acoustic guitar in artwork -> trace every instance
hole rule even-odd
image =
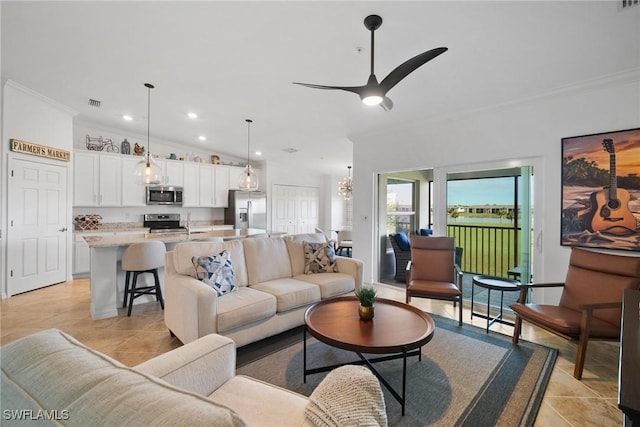
[[[609,186],[599,191],[593,192],[590,197],[591,205],[591,211],[585,222],[587,230],[594,232],[598,231],[618,235],[627,235],[635,232],[637,225],[636,219],[628,207],[630,196],[626,190],[617,188],[617,182],[615,152],[614,144],[612,139],[604,139],[602,143],[605,150],[609,153],[610,161],[610,181]]]

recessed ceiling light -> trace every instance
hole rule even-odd
[[[133,120],[132,116],[128,115],[123,115],[122,118],[126,121],[131,121]]]
[[[193,112],[190,112],[187,114],[189,118],[194,119],[198,118],[198,115],[197,114]]]
[[[262,152],[260,151],[255,151],[255,155],[260,156],[262,155]]]
[[[205,141],[207,140],[206,136],[202,136],[202,135],[197,138],[201,141]]]

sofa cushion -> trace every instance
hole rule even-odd
[[[193,257],[192,260],[195,270],[197,279],[210,286],[214,289],[219,297],[235,290],[236,288],[233,268],[229,252],[225,250],[216,255],[204,257]]]
[[[321,243],[305,242],[303,244],[305,260],[305,265],[304,274],[312,274],[326,272],[333,272],[337,271],[336,256],[333,241]]]
[[[318,243],[322,243],[326,242],[326,236],[321,233],[308,233],[310,234],[289,235],[283,236],[283,240],[285,241],[287,248],[291,266],[292,276],[297,276],[304,273],[305,265],[304,242]]]
[[[276,297],[268,293],[246,287],[241,287],[235,292],[228,294],[223,298],[218,299],[217,304],[217,332],[224,333],[230,330],[269,318],[276,314],[277,306]]]
[[[194,256],[210,256],[226,250],[230,253],[230,256],[233,261],[235,282],[237,286],[246,286],[248,282],[246,268],[246,264],[242,242],[238,240],[218,242],[186,242],[178,243],[173,250],[174,268],[178,274],[190,276],[196,278],[192,260]]]
[[[244,421],[234,411],[200,396],[177,388],[157,378],[141,373],[81,344],[71,337],[56,329],[51,329],[15,341],[2,347],[2,401],[0,406],[4,409],[56,411],[62,423],[69,426],[108,425],[131,426],[135,425],[244,426]],[[24,420],[3,420],[3,425],[25,425]]]
[[[268,293],[276,297],[277,301],[277,311],[281,312],[307,305],[321,300],[321,293],[318,286],[311,283],[290,278],[284,278],[256,284],[249,288]]]
[[[286,246],[282,238],[278,237],[264,239],[243,239],[243,244],[245,252],[245,257],[248,275],[248,283],[251,285],[281,278],[288,278],[292,277],[291,270],[291,266]]]
[[[242,415],[244,420],[251,426],[273,427],[309,425],[305,422],[304,411],[308,401],[306,397],[299,394],[246,376],[239,375],[232,378],[211,394],[209,398],[223,405],[227,405]],[[262,402],[260,405],[255,402]]]
[[[320,273],[318,274],[307,275],[303,274],[294,277],[294,279],[314,284],[318,286],[320,290],[320,295],[322,299],[330,298],[339,295],[355,290],[355,280],[353,276],[341,273]]]

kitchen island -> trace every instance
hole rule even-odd
[[[96,236],[89,236],[83,237],[90,249],[90,294],[91,300],[90,309],[93,320],[118,316],[118,308],[122,306],[125,280],[125,275],[120,266],[120,260],[125,249],[132,243],[148,241],[161,241],[165,243],[168,250],[172,250],[176,244],[182,242],[203,240],[213,237],[221,237],[225,240],[239,239],[266,233],[270,236],[286,234],[281,232],[271,232],[260,229],[224,229],[205,232],[179,233],[149,233],[114,235]],[[147,286],[146,280],[150,279],[149,275],[140,275],[139,280],[139,286]],[[150,297],[145,296],[139,299],[140,303],[154,300]],[[163,284],[163,269],[160,269],[161,287]]]

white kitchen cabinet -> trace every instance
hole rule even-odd
[[[164,179],[162,183],[164,185],[173,186],[177,186],[184,187],[184,182],[183,173],[185,162],[177,160],[159,160],[158,163],[160,165]]]
[[[98,184],[99,176],[98,172],[99,166],[99,158],[95,154],[86,152],[80,152],[76,151],[74,154],[74,206],[98,206]]]
[[[229,172],[229,189],[234,190],[238,190],[240,189],[238,185],[239,184],[240,176],[245,170],[245,168],[244,167],[232,166],[228,166]]]
[[[137,184],[134,178],[134,172],[136,164],[142,159],[141,157],[123,156],[122,159],[122,206],[146,206],[146,186],[144,185]]]
[[[199,206],[204,207],[215,207],[215,171],[213,166],[201,164],[199,170]]]
[[[185,163],[183,167],[183,207],[196,207],[200,206],[199,197],[200,197],[199,188],[199,175],[200,165],[197,163]]]
[[[90,249],[83,237],[88,236],[113,235],[113,232],[97,232],[95,233],[74,233],[73,248],[73,275],[88,275],[90,268]]]
[[[81,152],[76,151],[74,154],[74,206],[121,206],[121,185],[122,181],[121,170],[121,158],[117,155],[111,155],[99,153]]]
[[[230,180],[230,172],[229,167],[225,166],[214,166],[214,207],[228,207],[228,196]]]

